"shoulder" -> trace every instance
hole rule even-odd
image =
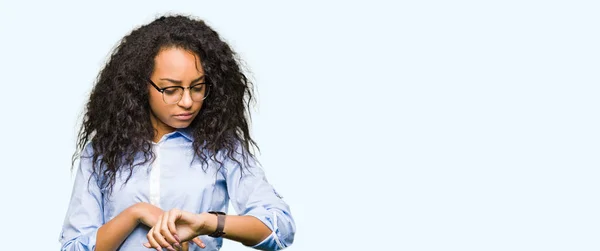
[[[83,149],[80,153],[80,157],[82,157],[89,158],[93,156],[94,151],[92,142],[90,141],[85,145]]]
[[[80,152],[76,159],[79,163],[79,169],[82,171],[92,173],[97,169],[95,164],[93,166],[94,160],[97,164],[100,163],[100,157],[96,156],[92,142],[88,142],[83,148]]]
[[[238,173],[243,176],[250,175],[257,175],[262,176],[264,171],[257,158],[253,151],[247,147],[241,142],[236,142],[235,146],[231,149],[225,149],[219,153],[219,159],[223,160],[223,171],[227,174]]]

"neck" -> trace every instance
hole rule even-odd
[[[154,116],[154,114],[151,114],[151,122],[154,129],[153,142],[158,143],[163,136],[168,133],[175,131],[175,129],[163,123]]]

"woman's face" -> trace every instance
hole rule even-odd
[[[172,86],[179,86],[185,88],[180,100],[172,99],[175,88],[170,88],[164,91],[165,98],[173,104],[166,103],[163,99],[163,93],[159,92],[154,86],[148,83],[149,93],[149,102],[151,110],[151,119],[154,129],[158,132],[154,137],[154,141],[158,141],[163,135],[174,131],[175,129],[188,127],[198,114],[202,106],[203,100],[197,98],[199,92],[206,92],[206,87],[204,84],[204,72],[199,57],[192,52],[177,48],[165,48],[160,51],[156,57],[154,69],[150,79],[154,83],[161,89]],[[192,99],[193,94],[196,98]],[[190,86],[194,87],[189,90]]]

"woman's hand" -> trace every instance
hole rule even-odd
[[[190,240],[202,248],[206,246],[197,236],[212,233],[215,229],[210,229],[213,224],[208,224],[211,215],[205,213],[203,214],[196,214],[176,209],[172,209],[171,211],[165,212],[155,225],[149,232],[147,236],[149,242],[144,244],[147,248],[153,248],[160,249],[161,247],[168,248],[172,245],[178,247],[178,244]],[[214,216],[214,221],[216,226],[216,216]]]

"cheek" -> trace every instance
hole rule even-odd
[[[167,110],[166,105],[163,101],[161,96],[154,96],[150,95],[149,100],[150,107],[153,113],[155,113],[155,115],[160,116]]]
[[[203,102],[194,102],[193,108],[192,109],[197,112],[195,112],[195,116],[197,117],[201,110],[203,106]]]
[[[162,102],[162,95],[157,95],[156,93],[150,92],[149,95],[149,100],[150,104],[153,104],[156,105],[160,103],[158,102]]]
[[[197,109],[195,110],[200,110],[203,104],[203,102],[195,102],[194,105],[196,107],[193,107]]]

